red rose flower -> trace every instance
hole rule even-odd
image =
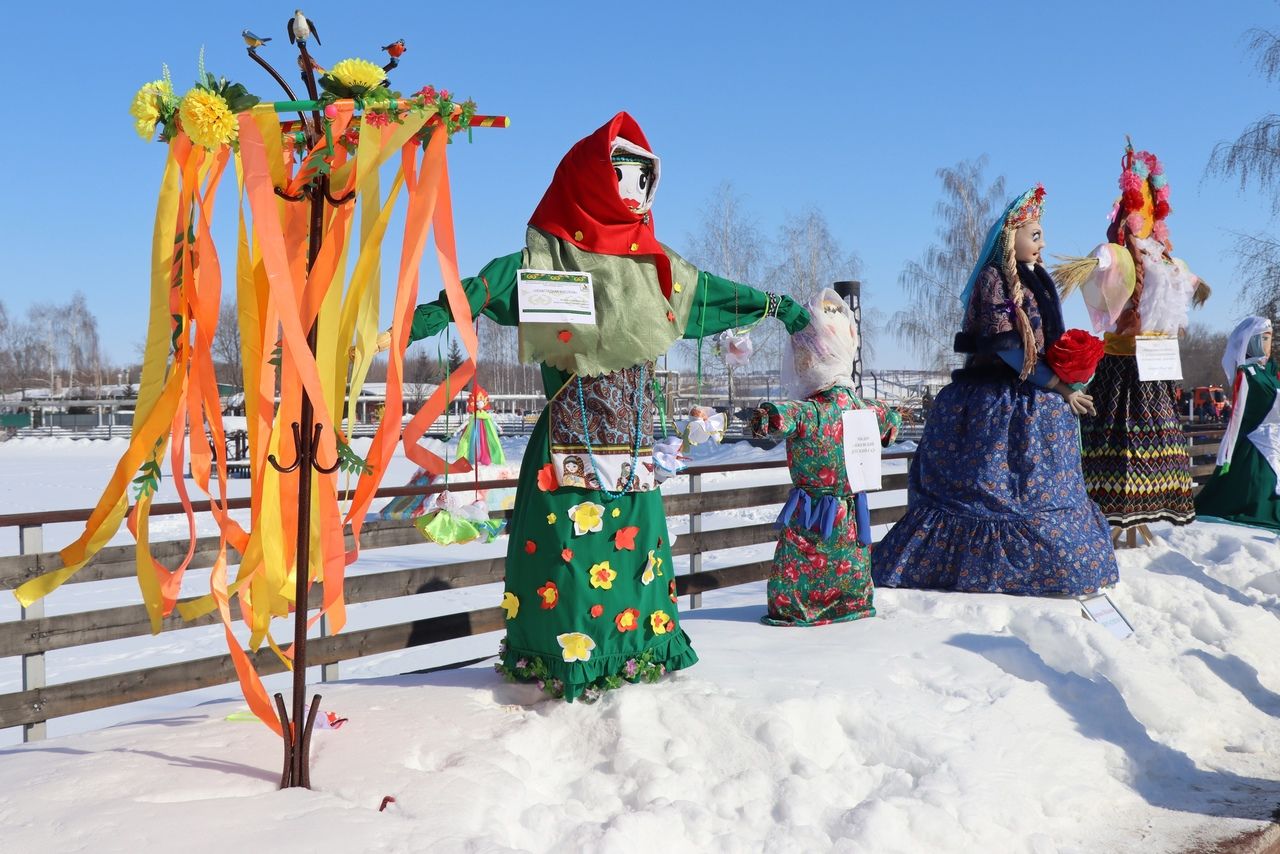
[[[1045,360],[1062,382],[1069,384],[1086,383],[1091,380],[1104,353],[1104,345],[1102,341],[1084,330],[1072,329],[1067,331],[1046,351]]]

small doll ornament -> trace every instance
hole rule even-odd
[[[722,441],[727,425],[727,416],[707,406],[696,405],[691,408],[690,417],[680,421],[678,428],[683,440],[681,451],[687,451],[692,447],[709,442],[718,443]]]

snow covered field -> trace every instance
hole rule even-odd
[[[492,653],[496,634],[343,664],[344,682],[321,686],[324,707],[350,719],[342,728],[315,734],[312,791],[276,792],[280,758],[278,739],[259,724],[226,720],[243,707],[232,686],[51,722],[49,742],[0,747],[0,851],[138,851],[178,844],[193,852],[237,849],[366,851],[635,850],[647,845],[666,851],[1069,852],[1185,851],[1262,826],[1280,800],[1280,546],[1268,532],[1202,523],[1163,531],[1156,546],[1120,554],[1122,582],[1111,595],[1137,632],[1123,641],[1083,618],[1075,601],[889,590],[877,593],[879,618],[807,630],[762,627],[763,583],[708,594],[683,620],[702,662],[653,686],[626,687],[591,705],[542,701],[536,689],[502,683],[487,665],[420,675],[387,675]],[[122,445],[53,439],[0,443],[0,512],[90,505]],[[220,652],[219,630],[196,629],[48,655],[51,682]],[[494,604],[499,594],[492,585],[352,608],[352,628]],[[67,586],[49,599],[51,613],[134,602],[137,590],[127,581]],[[465,556],[425,545],[370,552],[359,572]],[[707,489],[779,481],[785,474],[769,469],[705,480]],[[765,521],[773,511],[762,508],[710,520],[709,526]],[[703,565],[758,559],[767,546],[714,556]],[[17,662],[0,661],[0,693],[18,688]],[[70,526],[46,533],[46,548],[58,548],[77,532]],[[779,453],[725,448],[716,457],[777,458]],[[18,617],[12,599],[0,603],[0,621]],[[405,462],[386,482],[403,483],[413,468]],[[17,543],[0,539],[0,553],[14,553]]]

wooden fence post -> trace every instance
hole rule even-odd
[[[332,682],[340,679],[339,670],[339,665],[337,662],[321,664],[321,682]],[[323,614],[320,620],[320,633],[323,638],[331,635],[329,630],[327,614]]]
[[[692,535],[702,532],[702,512],[698,510],[690,514],[689,531]],[[702,550],[690,554],[689,561],[689,570],[690,574],[702,571]],[[701,493],[701,482],[702,474],[692,472],[689,476],[689,493],[694,494]],[[697,592],[689,595],[689,608],[693,609],[701,607],[702,594]]]
[[[45,687],[45,658],[43,652],[21,656],[22,676],[22,690],[26,691]],[[43,551],[43,529],[41,524],[19,526],[19,554],[36,554]],[[23,742],[40,741],[47,736],[45,720],[23,725]],[[45,617],[45,603],[43,598],[35,601],[28,607],[20,607],[20,619],[25,620]]]

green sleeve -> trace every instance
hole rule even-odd
[[[516,287],[516,271],[521,267],[522,253],[518,252],[491,260],[477,276],[461,279],[473,316],[482,313],[500,325],[513,326],[517,324]],[[444,330],[452,319],[448,306],[446,295],[442,292],[434,301],[416,306],[410,336],[410,343],[435,335]]]
[[[786,401],[763,403],[754,413],[749,425],[752,436],[756,438],[766,438],[778,441],[790,438],[802,428],[811,428],[816,420],[817,407],[813,402],[805,400],[790,400]]]
[[[764,316],[768,305],[768,296],[759,290],[700,270],[698,278],[698,287],[683,338],[696,339],[753,323]],[[791,334],[807,326],[809,319],[807,311],[788,296],[782,296],[777,315]]]

